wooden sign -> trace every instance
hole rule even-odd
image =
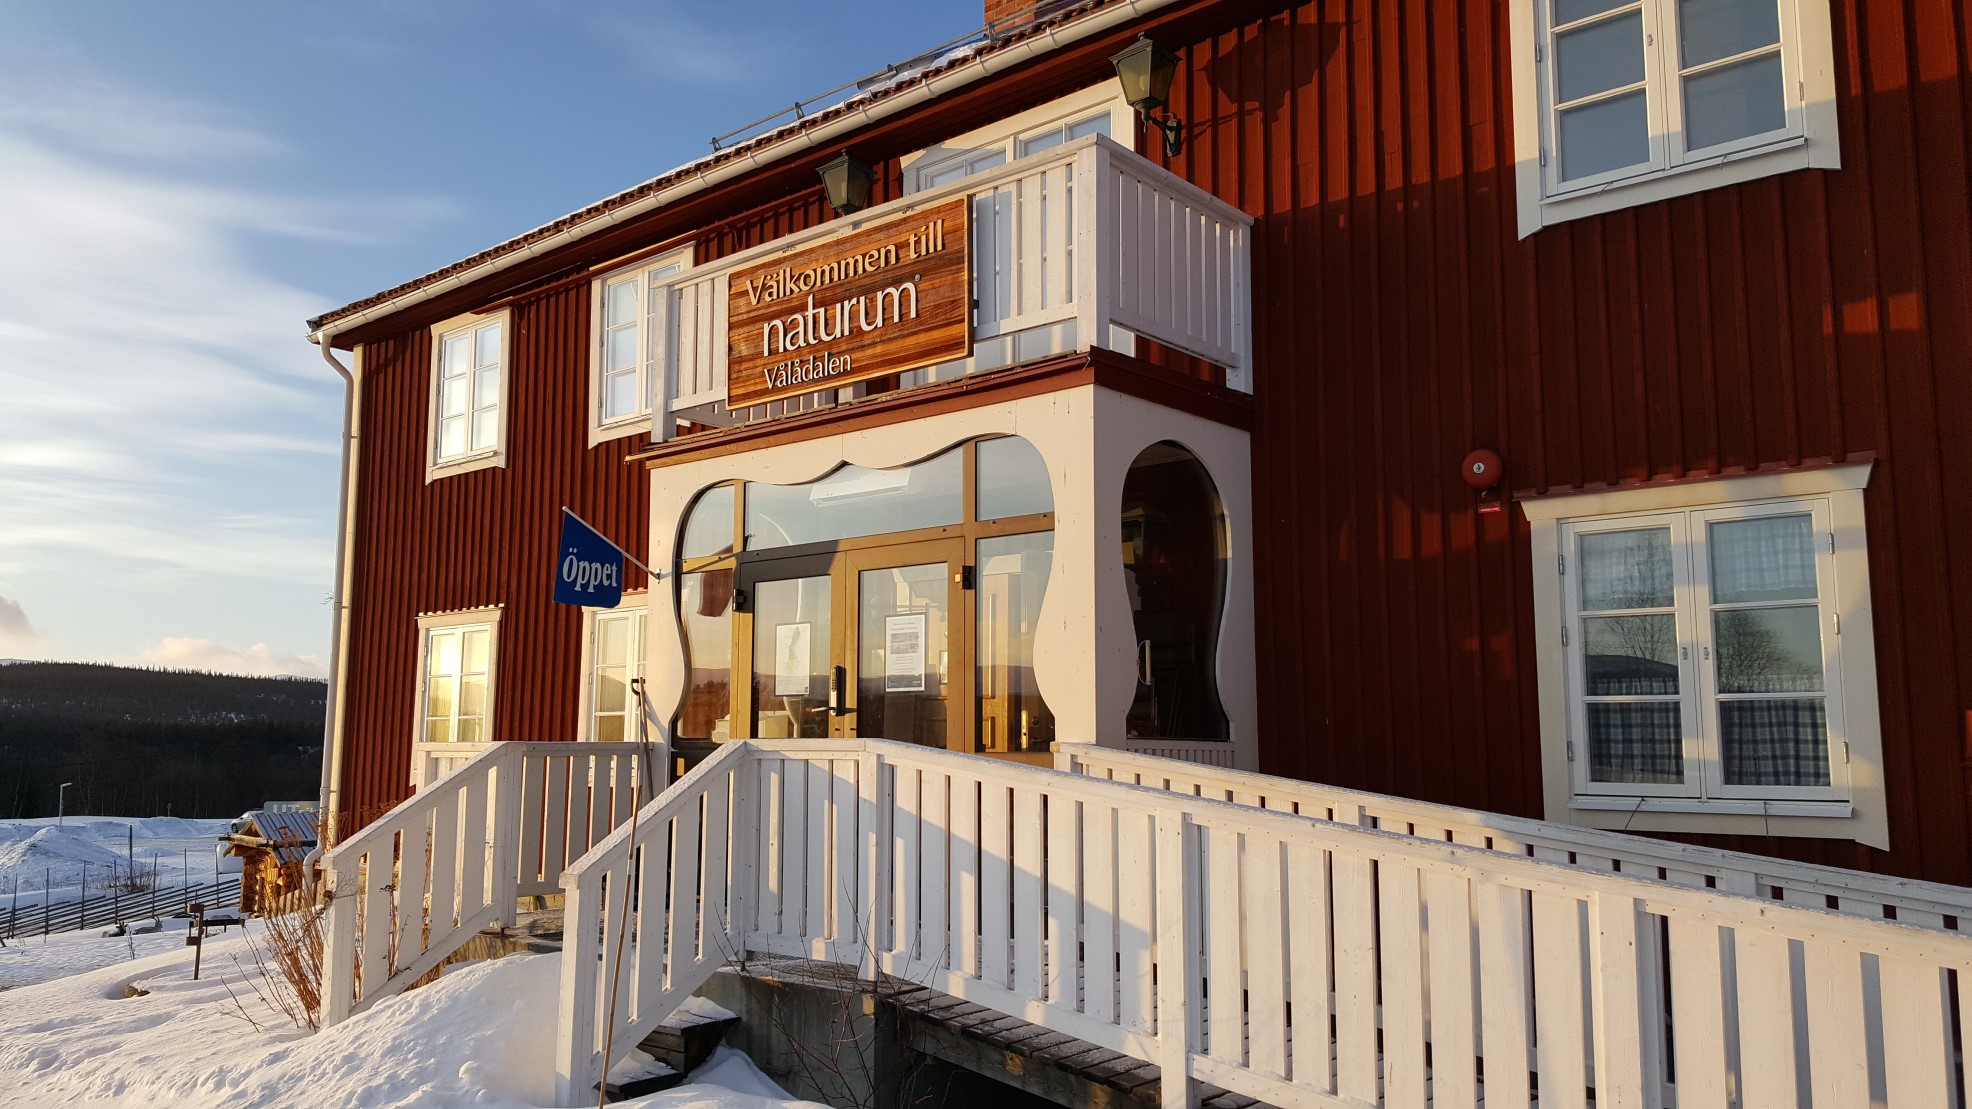
[[[964,357],[970,353],[969,201],[962,197],[732,273],[729,287],[727,404],[736,409]]]

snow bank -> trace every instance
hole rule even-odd
[[[16,882],[21,892],[77,887],[82,880],[86,863],[90,886],[96,889],[112,870],[127,870],[133,860],[139,871],[154,872],[161,887],[212,881],[216,840],[230,828],[230,820],[217,819],[89,817],[70,816],[60,825],[54,817],[0,821],[0,896],[12,896]]]
[[[254,996],[252,961],[240,936],[208,941],[203,981],[190,981],[191,951],[181,946],[131,962],[0,993],[0,1107],[39,1107],[59,1104],[242,1109],[397,1109],[448,1106],[525,1109],[552,1104],[559,955],[520,956],[454,968],[433,984],[389,1000],[333,1029],[312,1036],[288,1025]],[[814,1103],[792,1102],[743,1056],[723,1048],[689,1085],[620,1105],[680,1109],[789,1109]],[[126,985],[149,990],[146,996],[125,997]]]

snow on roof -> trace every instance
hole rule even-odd
[[[906,67],[838,102],[687,163],[654,178],[442,268],[308,320],[309,332],[319,332],[326,326],[519,251],[660,192],[719,165],[746,158],[875,103],[890,98],[953,69],[1044,34],[1118,0],[1085,0],[1049,12],[1046,4],[1039,9],[1047,14],[1024,26],[949,49],[917,68]]]

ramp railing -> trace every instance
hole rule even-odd
[[[484,928],[515,921],[520,896],[560,893],[560,873],[630,817],[642,756],[638,745],[559,742],[495,742],[333,848],[323,858],[328,894],[322,1024],[334,1024],[417,981]]]
[[[1963,1105],[1963,1031],[1972,1021],[1972,938],[1924,927],[1227,801],[879,740],[734,743],[643,811],[635,869],[621,833],[567,872],[573,945],[564,961],[562,1104],[584,1102],[598,1080],[605,1036],[619,1053],[634,1043],[721,960],[756,952],[806,956],[904,978],[1161,1066],[1164,1105],[1193,1105],[1204,1082],[1281,1106],[1500,1106]],[[611,966],[622,976],[614,1022],[606,1011]],[[623,914],[620,884],[635,882],[635,903]]]

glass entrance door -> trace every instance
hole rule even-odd
[[[759,564],[741,575],[739,586],[747,595],[745,618],[752,628],[743,632],[751,641],[750,734],[761,739],[828,738],[831,734],[830,692],[831,670],[837,651],[831,559],[785,559]]]
[[[964,547],[959,543],[940,543],[858,552],[848,559],[847,575],[854,588],[853,640],[846,645],[850,671],[846,685],[854,694],[846,734],[946,747],[962,735],[969,679],[962,661],[955,666],[953,645],[967,642],[963,625],[970,624],[963,605],[955,602],[963,595]]]

